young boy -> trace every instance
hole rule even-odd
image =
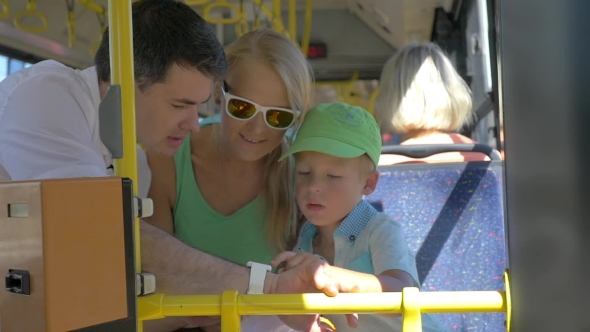
[[[384,214],[377,211],[368,203],[362,199],[363,195],[371,195],[377,186],[379,174],[376,169],[381,151],[381,138],[379,128],[372,115],[362,108],[342,103],[320,104],[309,110],[291,148],[280,159],[295,155],[296,169],[295,181],[297,203],[307,222],[302,226],[294,252],[283,252],[273,259],[272,265],[285,264],[281,271],[290,269],[304,261],[315,260],[324,265],[324,271],[330,275],[339,275],[359,286],[363,292],[401,292],[404,287],[419,287],[415,259],[409,250],[401,225]],[[401,331],[401,318],[390,315],[359,315],[356,329],[349,328],[343,315],[326,315],[339,331]],[[289,326],[297,330],[320,330],[317,322],[310,326],[310,317],[295,316]],[[422,315],[423,331],[444,331],[442,327],[429,316]]]

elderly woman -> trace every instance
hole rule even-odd
[[[433,43],[426,44],[411,44],[405,47],[387,62],[383,70],[378,93],[375,103],[374,114],[383,132],[399,134],[402,145],[421,144],[450,144],[475,143],[471,139],[456,132],[473,120],[471,93],[469,88],[440,48]],[[468,152],[464,153],[444,153],[419,160],[426,162],[472,161],[487,160],[485,156],[478,153]],[[386,165],[413,161],[413,159],[394,155],[382,155],[379,165]]]

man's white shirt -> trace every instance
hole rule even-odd
[[[95,67],[82,70],[76,70],[49,59],[29,67],[7,77],[0,84],[0,182],[56,178],[99,177],[112,175],[112,159],[108,150],[100,140],[98,110],[100,102],[98,79]],[[137,147],[139,197],[146,197],[151,181],[151,174],[144,151]]]

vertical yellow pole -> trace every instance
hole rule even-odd
[[[138,188],[136,138],[135,115],[135,91],[133,45],[132,20],[132,9],[130,1],[114,0],[109,0],[108,7],[110,12],[109,19],[109,33],[111,80],[111,85],[120,85],[121,90],[123,141],[123,158],[114,160],[115,176],[128,178],[133,181],[133,194],[137,196]],[[138,217],[134,220],[135,248],[135,265],[136,273],[141,273],[140,231]],[[144,331],[142,322],[138,320],[138,332]]]
[[[297,35],[297,30],[296,25],[297,27],[296,16],[296,0],[289,0],[289,33],[292,40],[297,44],[298,44]]]
[[[422,330],[421,314],[420,303],[420,296],[419,289],[415,287],[407,287],[402,290],[402,306],[403,310],[402,329],[403,332],[421,332]]]
[[[240,332],[241,328],[241,320],[238,311],[238,292],[235,290],[227,290],[222,293],[221,302],[221,332]]]
[[[272,4],[273,24],[273,29],[276,31],[283,33],[282,21],[281,8],[281,0],[273,0]]]
[[[313,5],[313,0],[306,0],[305,17],[304,30],[302,38],[301,49],[303,54],[307,57],[310,42],[311,30],[312,21]]]

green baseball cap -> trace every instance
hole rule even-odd
[[[279,161],[284,159],[288,156],[298,152],[311,151],[327,154],[342,158],[353,158],[358,157],[366,153],[374,163],[378,165],[382,144],[379,128],[373,116],[366,109],[339,102],[333,103],[320,104],[311,108],[306,114],[303,122],[296,135],[295,141],[288,151],[282,155]]]

